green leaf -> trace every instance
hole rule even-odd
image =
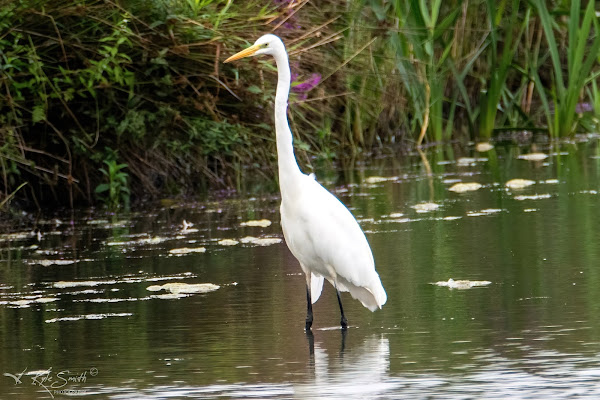
[[[301,150],[308,151],[310,150],[310,145],[307,143],[300,140],[296,140],[295,143],[295,147]]]
[[[579,30],[578,28],[580,11],[580,1],[571,1],[571,5],[568,28],[569,35],[568,42],[568,68],[569,74],[573,74],[574,70],[575,52],[578,47],[577,43],[577,34]],[[580,36],[587,38],[587,33],[584,33],[585,36]],[[580,41],[580,43],[585,41]]]
[[[95,190],[96,193],[102,193],[109,190],[110,186],[109,184],[105,183],[98,185]]]
[[[32,120],[34,124],[39,122],[42,121],[46,120],[46,113],[43,105],[39,104],[41,105],[36,105],[33,107],[32,114]]]
[[[258,94],[262,93],[262,90],[258,87],[255,85],[253,85],[249,87],[248,86],[247,90],[252,93],[254,94]]]
[[[556,77],[556,82],[559,97],[562,97],[565,89],[559,51],[552,26],[552,19],[546,6],[546,2],[542,0],[535,0],[534,3],[538,11],[549,49],[554,69],[554,73]]]
[[[419,4],[421,13],[421,15],[425,23],[426,27],[430,27],[431,25],[431,19],[427,5],[429,3],[424,0],[419,0]]]
[[[272,131],[272,127],[268,124],[263,122],[255,126],[258,128],[260,128],[268,131]]]
[[[448,15],[443,19],[441,23],[436,25],[434,30],[433,41],[439,39],[444,33],[448,31],[455,22],[456,19],[460,12],[463,10],[457,5],[455,9]]]

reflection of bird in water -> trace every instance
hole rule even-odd
[[[311,356],[309,366],[309,382],[294,385],[294,393],[296,398],[349,398],[362,399],[385,395],[397,386],[397,383],[391,381],[388,373],[389,369],[389,340],[383,337],[371,336],[366,338],[361,346],[355,347],[349,349],[345,347],[345,335],[341,339],[341,346],[335,348],[336,354],[339,347],[340,349],[339,356],[329,356],[327,351],[319,343],[315,343],[312,334],[307,334]]]
[[[347,321],[344,314],[339,291],[347,291],[371,311],[381,308],[388,298],[375,269],[371,250],[364,234],[355,219],[345,206],[314,179],[300,171],[293,152],[292,136],[287,119],[287,103],[290,87],[290,71],[287,53],[283,42],[275,35],[268,34],[261,37],[250,47],[228,58],[225,62],[233,61],[244,57],[264,54],[274,56],[278,71],[278,81],[275,102],[275,121],[280,189],[282,198],[281,209],[281,219],[283,231],[288,247],[299,261],[307,281],[307,308],[306,329],[310,330],[313,320],[312,304],[317,301],[321,293],[325,278],[335,287],[341,314],[341,329],[347,329]]]

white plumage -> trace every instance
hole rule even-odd
[[[343,330],[347,327],[339,292],[348,292],[370,310],[374,311],[385,304],[387,296],[376,271],[370,247],[364,234],[349,210],[334,196],[324,188],[311,176],[303,174],[298,167],[293,151],[293,140],[287,119],[287,103],[290,87],[290,73],[288,57],[283,42],[275,35],[267,34],[258,39],[255,44],[231,57],[226,62],[253,55],[268,54],[275,58],[278,70],[278,82],[275,103],[275,122],[277,145],[280,190],[282,198],[281,207],[281,221],[286,242],[290,250],[299,261],[307,281],[307,310],[306,329],[310,329],[313,320],[312,304],[319,299],[325,278],[336,288],[342,318],[341,323]]]
[[[348,291],[366,307],[373,311],[382,306],[386,301],[386,295],[374,266],[373,256],[364,234],[350,212],[343,204],[316,181],[304,176],[299,185],[300,189],[294,198],[285,197],[281,205],[281,217],[284,235],[289,248],[298,260],[305,274],[328,279],[339,291]],[[311,282],[312,304],[317,301],[322,290],[323,279],[317,279],[317,283]]]

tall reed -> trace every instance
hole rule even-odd
[[[455,38],[451,28],[460,12],[460,3],[445,15],[441,15],[443,8],[440,0],[429,3],[416,0],[405,2],[395,2],[393,9],[398,25],[398,32],[391,34],[390,43],[396,54],[396,65],[406,90],[414,116],[411,128],[416,134],[416,141],[419,145],[426,135],[430,141],[438,142],[449,139],[452,133],[453,120],[447,116],[452,117],[456,106],[456,97],[450,102],[445,96],[446,88],[449,83],[447,79],[450,69],[446,63],[454,43]],[[445,103],[450,103],[448,115]]]
[[[552,137],[572,136],[576,132],[578,121],[577,104],[582,98],[584,88],[597,78],[597,74],[590,75],[596,63],[600,49],[600,29],[594,1],[589,1],[583,13],[583,20],[580,19],[581,13],[581,0],[571,0],[566,33],[568,39],[566,43],[566,48],[562,48],[555,34],[556,21],[552,16],[547,8],[546,2],[541,0],[532,1],[538,12],[548,46],[547,51],[551,61],[551,82],[549,90],[540,77],[539,70],[540,65],[532,67],[531,72],[545,112],[548,130]],[[563,58],[567,61],[566,70],[562,62]]]
[[[520,0],[512,0],[508,18],[503,15],[506,8],[507,0],[502,0],[499,4],[494,0],[486,0],[489,29],[489,45],[487,46],[490,58],[489,75],[486,80],[486,86],[481,97],[479,119],[479,137],[489,139],[492,135],[495,126],[497,114],[501,106],[500,102],[503,95],[507,90],[506,83],[514,56],[525,28],[529,22],[529,9],[527,9],[519,27],[517,22],[520,15],[519,10]],[[500,26],[500,21],[504,21],[503,31]],[[514,29],[519,29],[518,34],[514,34]],[[502,44],[498,43],[502,39]]]

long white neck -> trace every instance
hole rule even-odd
[[[283,198],[292,194],[297,187],[296,183],[302,173],[299,168],[294,155],[293,146],[293,138],[289,126],[287,116],[288,96],[289,96],[291,76],[287,53],[283,49],[274,54],[278,72],[278,81],[275,100],[275,122],[280,190]]]

